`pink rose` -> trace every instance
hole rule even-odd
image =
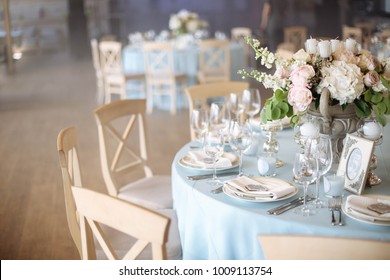
[[[288,70],[282,67],[281,67],[277,69],[276,70],[274,75],[282,79],[287,79],[289,77],[290,73]]]
[[[380,79],[379,74],[377,72],[373,71],[369,71],[369,72],[365,74],[363,78],[364,84],[368,87],[372,87],[379,83]]]
[[[305,111],[312,101],[312,94],[310,90],[308,88],[300,86],[294,86],[289,90],[288,97],[288,102],[300,112]]]
[[[315,73],[314,68],[310,65],[303,65],[293,70],[290,75],[290,79],[293,85],[294,86],[305,87],[309,87],[308,83],[311,78],[314,77]]]

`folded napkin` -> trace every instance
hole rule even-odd
[[[388,221],[390,222],[390,212],[388,212],[390,208],[390,196],[388,199],[384,198],[378,198],[363,196],[351,195],[347,197],[345,205],[346,210],[355,215],[364,218],[375,220]]]
[[[206,169],[211,169],[214,167],[212,161],[212,159],[202,150],[193,150],[188,152],[190,163],[193,164],[197,165]],[[230,159],[223,155],[216,162],[215,167],[218,169],[223,168],[227,168],[232,167],[232,163]]]
[[[238,195],[243,195],[247,196],[258,197],[264,199],[274,200],[285,196],[295,191],[295,187],[288,183],[281,180],[262,178],[257,180],[250,178],[246,176],[241,176],[234,179],[226,181],[225,184],[233,191]]]

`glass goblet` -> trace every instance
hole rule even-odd
[[[255,115],[259,113],[260,111],[261,103],[261,99],[259,89],[255,88],[248,88],[243,91],[242,96],[242,102],[244,110],[245,113],[249,115],[251,119],[253,119]]]
[[[210,130],[212,131],[207,131],[205,134],[203,147],[205,154],[211,158],[212,159],[213,167],[213,177],[209,180],[208,181],[209,184],[214,185],[220,185],[223,183],[217,178],[216,171],[216,163],[221,156],[223,155],[224,149],[224,139],[223,135],[220,131],[216,130]]]
[[[322,177],[331,169],[333,160],[333,156],[331,138],[327,135],[321,134],[314,142],[312,146],[312,153],[318,161],[318,170],[317,174],[316,187],[315,198],[312,203],[316,208],[322,208],[325,204],[319,197],[319,191],[320,181]]]
[[[234,114],[235,118],[239,118],[240,114],[242,114],[244,111],[244,106],[242,102],[242,93],[231,93],[228,95],[228,99],[227,102],[229,110]]]
[[[303,216],[308,216],[316,214],[315,209],[310,208],[307,204],[307,191],[309,184],[315,182],[317,178],[318,168],[318,162],[316,158],[309,156],[301,151],[295,154],[293,167],[293,171],[294,175],[299,182],[302,183],[303,187],[304,195],[303,193],[304,199],[303,206],[297,208],[294,212]]]
[[[191,125],[192,129],[195,134],[196,139],[202,143],[203,143],[204,135],[207,130],[208,130],[209,124],[209,110],[208,110],[204,108],[196,108],[198,109],[193,109],[191,115]]]
[[[246,121],[235,120],[237,119],[231,121],[229,132],[229,141],[231,148],[239,153],[240,160],[239,165],[239,172],[238,176],[242,176],[244,175],[243,170],[243,163],[242,165],[243,159],[243,152],[251,146],[252,140],[252,131],[250,126],[248,122]]]

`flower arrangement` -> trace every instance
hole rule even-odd
[[[181,35],[189,33],[192,33],[198,30],[204,29],[208,27],[208,23],[205,21],[200,19],[198,14],[184,10],[180,10],[177,14],[173,14],[170,16],[169,23],[169,29],[173,31],[176,35]]]
[[[292,125],[297,123],[301,115],[305,114],[309,106],[314,102],[315,106],[319,107],[320,97],[324,88],[330,92],[329,106],[339,105],[344,109],[350,104],[355,104],[356,115],[360,118],[364,118],[374,115],[382,125],[386,125],[386,119],[385,114],[390,114],[390,58],[386,58],[380,62],[368,51],[360,49],[355,40],[349,38],[344,42],[339,40],[321,41],[314,39],[308,39],[305,44],[306,51],[302,49],[293,54],[292,58],[284,58],[271,52],[265,47],[261,47],[259,40],[248,37],[247,42],[255,52],[256,60],[261,59],[261,64],[270,70],[275,65],[275,70],[273,74],[253,70],[249,72],[244,69],[237,72],[244,77],[253,78],[262,83],[264,87],[273,89],[274,93],[265,103],[267,120],[275,120],[289,117]]]

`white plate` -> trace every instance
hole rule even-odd
[[[206,168],[200,165],[193,162],[192,161],[189,155],[185,156],[179,160],[179,164],[184,167],[187,168],[195,170],[204,171],[209,170],[213,170],[213,168]],[[231,153],[225,152],[224,152],[222,156],[223,157],[227,158],[232,162],[232,166],[221,168],[216,168],[217,171],[226,170],[230,169],[235,168],[239,165],[239,158],[235,155]]]
[[[364,214],[355,215],[347,209],[345,209],[345,203],[343,203],[342,208],[342,212],[343,210],[344,214],[353,219],[358,221],[370,224],[385,226],[390,226],[390,221],[388,222],[380,220],[376,220],[374,217],[368,216]],[[365,217],[366,216],[368,217]]]
[[[279,182],[283,184],[287,184],[294,187],[294,191],[282,197],[275,199],[264,198],[258,197],[251,195],[246,196],[235,192],[225,185],[223,186],[223,190],[228,196],[245,201],[252,202],[258,202],[262,203],[267,202],[274,202],[284,200],[294,196],[294,195],[298,193],[298,188],[290,183],[286,181],[280,179],[274,178],[267,178],[267,180],[271,180],[277,182]],[[261,182],[260,178],[252,178]]]

